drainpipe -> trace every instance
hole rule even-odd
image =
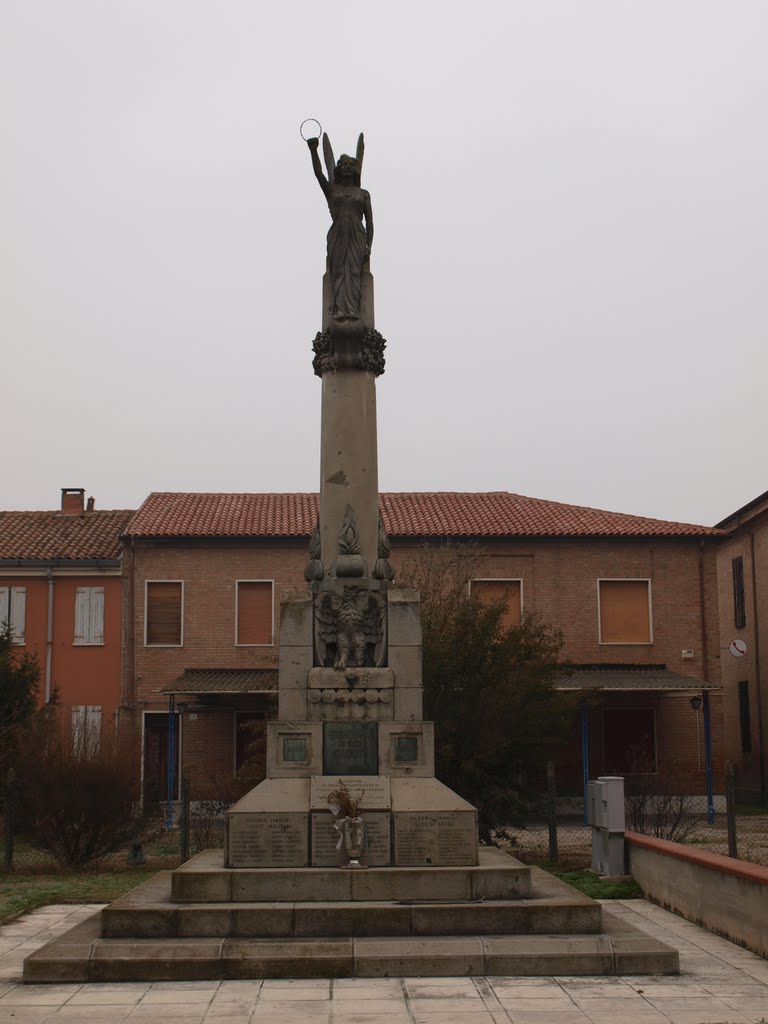
[[[52,666],[53,644],[53,612],[54,590],[54,577],[51,567],[47,569],[48,586],[48,607],[47,630],[46,657],[45,680],[45,704],[49,704],[51,699],[52,687]]]
[[[583,820],[585,825],[588,824],[588,795],[589,773],[589,747],[588,724],[588,706],[586,701],[582,701],[580,710],[581,724],[582,770],[583,778]]]
[[[766,787],[766,772],[764,738],[763,702],[761,686],[760,657],[760,636],[757,594],[755,549],[754,533],[750,530],[750,550],[752,585],[752,612],[754,624],[753,633],[754,661],[754,673],[757,696],[759,760],[761,801],[765,803],[767,798]]]
[[[711,720],[709,690],[704,690],[702,694],[703,700],[704,733],[705,751],[705,765],[707,800],[707,821],[711,826],[715,821],[715,814],[713,792],[712,756],[711,733]]]
[[[702,672],[704,680],[708,682],[709,665],[708,658],[708,636],[706,618],[706,607],[705,603],[706,599],[704,569],[704,542],[702,538],[699,543],[699,582],[701,629],[702,659]]]

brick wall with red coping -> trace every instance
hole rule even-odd
[[[625,539],[500,541],[485,543],[486,560],[479,574],[491,578],[523,578],[523,607],[564,630],[564,657],[581,664],[662,664],[682,674],[717,682],[720,670],[715,550],[710,542],[701,548],[697,539]],[[233,668],[274,667],[277,660],[277,644],[261,647],[238,647],[235,643],[235,596],[237,579],[275,579],[275,633],[279,630],[280,595],[307,588],[302,574],[307,558],[305,543],[261,541],[226,543],[192,541],[181,543],[140,543],[135,546],[130,599],[126,601],[127,697],[132,708],[159,711],[167,708],[167,698],[159,692],[190,668]],[[597,579],[650,577],[652,581],[653,643],[646,645],[599,645],[598,635]],[[655,707],[661,770],[668,770],[672,763],[699,776],[694,714],[687,696],[611,695],[612,706]],[[184,642],[182,647],[145,647],[144,642],[145,584],[146,580],[184,580]],[[233,765],[234,730],[218,726],[201,715],[200,724],[210,721],[211,744],[190,735],[183,757],[193,763],[215,766]],[[580,787],[580,750],[577,724],[570,745],[556,754],[564,787]],[[591,748],[594,774],[603,774],[599,713],[595,712]],[[719,767],[721,751],[719,703],[713,698],[714,763]],[[393,545],[392,560],[396,568],[412,556],[418,544]],[[693,780],[691,792],[703,792],[703,778]],[[694,659],[682,661],[682,649],[693,649]],[[699,754],[703,765],[703,731]],[[700,600],[703,573],[704,609]]]
[[[626,832],[625,837],[629,869],[647,897],[682,916],[763,956],[768,956],[768,868],[633,832]]]

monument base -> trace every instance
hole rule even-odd
[[[547,873],[524,865],[493,848],[481,848],[478,866],[433,868],[372,868],[366,871],[321,868],[236,870],[224,868],[222,851],[207,850],[173,872],[163,872],[26,958],[23,979],[31,983],[212,980],[256,978],[298,978],[483,975],[571,975],[678,974],[678,952],[611,915],[608,910]]]
[[[423,867],[474,865],[478,864],[477,815],[474,807],[435,778],[380,776],[344,777],[351,789],[364,791],[362,815],[368,830],[368,864]],[[263,781],[230,809],[227,816],[226,855],[228,868],[246,868],[330,866],[337,864],[333,818],[328,810],[327,795],[341,777],[312,776],[301,778],[270,778]]]

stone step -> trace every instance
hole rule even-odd
[[[509,900],[399,902],[393,900],[319,901],[181,904],[171,900],[170,872],[163,872],[102,910],[102,936],[106,938],[267,938],[471,935],[525,935],[530,934],[599,933],[602,926],[601,906],[550,876],[544,875],[533,898]]]
[[[461,900],[480,899],[516,899],[529,897],[531,892],[530,868],[492,846],[480,849],[478,866],[437,867],[431,868],[373,867],[365,869],[327,868],[225,868],[223,850],[205,850],[172,873],[171,900],[176,903],[271,902],[318,902],[445,899]]]
[[[259,978],[399,977],[476,975],[503,976],[674,974],[680,970],[677,951],[606,914],[609,924],[602,935],[453,936],[436,938],[378,937],[291,939],[191,938],[161,939],[107,939],[100,937],[98,914],[29,956],[24,963],[24,981],[31,983],[216,980]]]

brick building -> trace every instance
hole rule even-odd
[[[737,789],[744,798],[767,797],[765,729],[768,725],[768,600],[768,491],[733,513],[718,525],[729,533],[718,549],[718,586],[722,657],[723,710],[725,737],[724,756],[735,764]]]
[[[590,692],[588,768],[592,775],[628,772],[642,755],[649,771],[684,774],[688,792],[704,793],[703,724],[691,701],[711,708],[714,761],[717,770],[722,753],[717,575],[717,545],[723,536],[720,530],[596,510],[502,493],[381,494],[381,509],[395,564],[419,544],[480,541],[486,558],[474,586],[490,596],[505,593],[511,618],[532,610],[564,632],[566,658],[576,666],[565,686]],[[158,800],[166,794],[170,748],[173,779],[181,762],[193,768],[193,795],[206,796],[232,776],[243,754],[243,725],[275,711],[276,624],[281,593],[303,590],[307,543],[317,515],[316,494],[197,494],[153,493],[131,519],[124,532],[126,581],[124,691],[128,715],[143,738],[145,795]],[[583,773],[580,723],[575,721],[572,748],[561,753],[560,778],[578,793]]]
[[[0,511],[0,624],[10,623],[15,643],[36,654],[41,668],[41,701],[48,702],[54,693],[71,718],[74,732],[91,742],[99,733],[102,723],[114,717],[121,702],[122,552],[120,537],[132,514],[132,510],[96,510],[92,498],[86,505],[82,488],[62,488],[61,508],[53,511]]]

